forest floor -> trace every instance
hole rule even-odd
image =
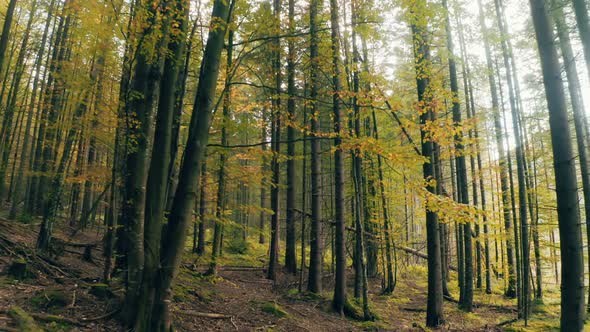
[[[230,245],[226,250],[217,276],[204,276],[208,261],[196,255],[187,254],[174,289],[173,305],[174,325],[180,331],[429,331],[424,326],[426,302],[426,269],[422,266],[401,264],[396,289],[392,295],[380,295],[380,280],[372,280],[370,296],[372,310],[378,318],[373,322],[360,322],[340,317],[330,310],[330,301],[333,275],[326,276],[324,286],[326,292],[319,296],[298,292],[298,277],[281,273],[275,283],[266,279],[263,266],[266,255],[266,245],[250,245],[246,253],[232,252]],[[0,287],[0,331],[26,331],[18,328],[9,310],[16,306],[23,309],[46,331],[125,331],[115,318],[122,292],[120,287],[107,288],[99,283],[103,265],[101,246],[93,247],[91,263],[83,260],[83,248],[64,246],[63,251],[50,258],[38,255],[33,251],[38,225],[12,222],[0,218]],[[509,301],[497,293],[488,295],[476,290],[474,313],[461,312],[455,303],[446,301],[444,306],[446,323],[440,331],[557,331],[559,315],[559,293],[553,288],[546,291],[545,304],[535,306],[527,329],[522,321],[512,322],[516,316],[514,301]],[[73,238],[69,237],[72,230],[66,227],[58,227],[55,232],[57,238],[70,243],[97,243],[101,237],[96,230],[81,231]],[[21,281],[5,273],[9,266],[18,260],[17,256],[26,256],[31,274]],[[458,294],[457,289],[451,289],[452,294]]]

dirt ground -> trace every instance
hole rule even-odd
[[[205,264],[188,253],[174,289],[174,302],[172,306],[175,327],[181,331],[424,331],[426,295],[426,269],[419,266],[403,267],[399,274],[395,293],[387,296],[380,295],[380,280],[371,280],[371,308],[378,318],[375,322],[359,322],[338,316],[330,310],[331,275],[327,275],[324,287],[325,293],[320,297],[297,292],[299,276],[280,274],[277,283],[266,280],[262,266],[242,266],[239,261],[226,261],[216,277],[204,276]],[[13,306],[19,306],[32,315],[46,331],[125,331],[115,318],[122,289],[114,282],[106,296],[93,295],[91,290],[99,283],[103,265],[102,252],[99,244],[92,252],[92,263],[82,260],[83,248],[67,248],[58,255],[45,261],[37,256],[32,260],[41,263],[31,264],[36,276],[23,280],[15,280],[4,273],[0,277],[0,330],[17,331],[15,322],[6,312]],[[459,311],[455,303],[445,302],[446,323],[440,331],[503,331],[498,325],[515,317],[514,306],[502,299],[501,295],[484,296],[478,293],[476,297],[477,306],[473,314]],[[5,271],[23,247],[32,254],[38,225],[28,225],[0,219],[0,271]],[[88,230],[70,238],[71,229],[61,228],[56,231],[56,237],[65,241],[79,243],[98,243],[101,236],[96,230]],[[56,315],[66,319],[57,322],[46,319],[45,314]]]

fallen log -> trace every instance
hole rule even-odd
[[[263,267],[247,266],[223,266],[219,268],[221,269],[219,270],[226,271],[256,271],[265,269]]]
[[[402,246],[396,245],[395,248],[406,252],[418,257],[428,260],[428,255],[417,250],[410,248]],[[450,265],[449,264],[449,269],[453,271],[458,271],[457,267]]]

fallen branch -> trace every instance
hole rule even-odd
[[[402,310],[412,312],[418,312],[423,313],[421,312],[426,312],[426,309],[422,308],[413,308],[401,307],[403,308],[399,308]]]
[[[72,319],[57,315],[46,314],[38,313],[32,313],[30,314],[34,319],[46,322],[50,322],[63,323],[81,327],[86,325],[82,322]]]
[[[263,270],[263,267],[245,266],[224,266],[219,268],[221,269],[219,270],[226,271],[254,271]]]
[[[107,314],[92,318],[85,318],[81,320],[84,322],[93,322],[101,320],[108,319],[112,317],[117,314],[120,310],[120,308],[119,308]]]
[[[215,313],[210,313],[200,312],[189,310],[191,311],[177,311],[174,313],[181,315],[185,315],[189,316],[206,318],[217,319],[231,319],[233,316],[223,314]]]
[[[499,327],[514,323],[518,321],[518,320],[519,319],[516,318],[512,319],[502,322],[496,325]]]

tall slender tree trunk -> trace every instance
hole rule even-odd
[[[461,129],[462,121],[461,110],[458,95],[459,90],[456,65],[454,57],[454,48],[451,31],[447,1],[443,0],[443,6],[446,10],[446,23],[445,25],[447,37],[447,48],[449,52],[449,63],[450,81],[452,97],[452,106],[453,120],[456,131],[454,139],[456,153],[457,177],[457,182],[462,204],[469,205],[469,194],[467,178],[467,172],[464,149],[463,138],[463,133]],[[465,277],[464,284],[461,288],[460,305],[463,310],[468,311],[472,311],[473,293],[473,274],[472,243],[471,226],[469,222],[462,225],[464,236],[463,243],[464,247]]]
[[[319,21],[318,16],[319,4],[319,0],[311,0],[310,5],[310,58],[312,59],[310,72],[310,99],[312,100],[311,119],[311,135],[313,135],[311,142],[311,220],[310,243],[310,263],[307,290],[314,293],[320,293],[322,290],[322,240],[321,236],[322,232],[321,193],[320,179],[321,175],[320,142],[317,137],[320,130],[320,109],[317,103],[320,85],[319,79],[320,71],[319,64],[317,60],[319,56],[319,38],[318,33]]]
[[[288,92],[287,108],[288,118],[287,137],[288,141],[287,152],[288,157],[287,166],[287,181],[286,214],[286,239],[285,262],[286,269],[289,273],[296,274],[297,270],[296,251],[295,206],[295,198],[296,194],[295,187],[296,183],[295,162],[295,146],[296,130],[294,124],[296,119],[295,110],[295,96],[296,92],[295,79],[295,69],[296,53],[295,44],[293,38],[288,38],[288,45],[287,68],[288,71],[287,86]],[[295,5],[294,0],[288,0],[289,34],[293,35],[295,32]]]
[[[526,322],[529,312],[529,290],[530,284],[529,279],[530,253],[527,208],[527,183],[525,177],[525,168],[526,162],[523,148],[522,135],[519,123],[519,113],[517,101],[517,96],[515,95],[514,82],[513,68],[511,67],[509,50],[507,29],[502,18],[502,10],[500,0],[494,0],[498,25],[503,36],[501,39],[501,46],[508,88],[512,122],[513,131],[515,142],[515,151],[517,171],[519,212],[521,231],[522,274],[522,312]]]
[[[512,233],[512,222],[509,199],[509,194],[508,175],[506,163],[506,156],[503,131],[500,116],[500,108],[493,62],[488,38],[488,29],[485,23],[485,18],[482,5],[480,0],[478,0],[480,29],[483,37],[485,49],[488,77],[492,102],[492,110],[495,133],[495,138],[499,156],[500,180],[504,226],[506,233],[506,245],[508,272],[508,286],[505,291],[505,295],[510,298],[516,297],[516,272],[514,256],[514,239]]]
[[[334,310],[342,316],[345,312],[345,308],[347,299],[346,284],[346,241],[345,227],[346,225],[345,216],[344,179],[344,168],[342,144],[342,137],[344,133],[344,123],[341,110],[341,91],[342,93],[340,54],[340,37],[339,18],[338,11],[339,9],[337,0],[330,0],[331,24],[331,32],[332,66],[333,70],[332,77],[332,83],[334,91],[332,97],[335,140],[334,141],[334,186],[335,244],[335,281],[333,302]]]
[[[409,9],[412,30],[418,98],[419,105],[422,109],[420,113],[422,155],[431,161],[423,163],[423,172],[424,180],[428,183],[435,179],[434,166],[437,161],[433,159],[434,150],[430,134],[425,127],[427,123],[433,120],[434,116],[431,104],[430,77],[432,66],[430,58],[429,36],[425,20],[418,15],[425,15],[427,8],[427,3],[423,0],[418,0]],[[428,290],[426,324],[430,327],[436,327],[444,322],[443,309],[442,274],[439,228],[438,216],[436,212],[429,208],[427,202],[426,211],[426,225],[428,264]],[[426,188],[430,195],[436,195],[436,188],[430,183]]]
[[[281,61],[281,44],[279,36],[281,25],[281,0],[274,0],[273,5],[275,27],[277,35],[273,39],[272,63],[274,78],[274,87],[272,103],[273,107],[271,116],[272,122],[272,145],[273,155],[271,163],[272,173],[271,198],[271,208],[273,212],[271,220],[270,257],[269,261],[268,276],[269,279],[276,280],[276,270],[278,267],[280,228],[280,209],[279,205],[280,183],[280,168],[279,155],[281,151],[281,94],[282,90],[281,86],[282,82]],[[293,248],[292,256],[294,254],[294,240],[292,244]]]
[[[28,155],[32,138],[30,134],[33,123],[33,119],[37,97],[41,72],[41,68],[45,51],[45,45],[47,40],[50,24],[52,19],[55,0],[52,0],[48,8],[47,17],[40,45],[35,62],[35,77],[33,81],[31,101],[30,101],[28,109],[27,121],[25,127],[23,142],[21,149],[20,163],[20,167],[17,174],[15,186],[15,193],[11,205],[9,215],[9,219],[15,219],[17,215],[19,205],[25,189],[25,185],[24,180],[26,172],[28,169],[27,157],[32,158]],[[31,9],[32,17],[34,17],[35,10]],[[35,7],[37,3],[35,0]]]
[[[212,247],[211,260],[208,273],[213,275],[217,275],[217,260],[222,252],[225,211],[226,207],[228,193],[226,192],[227,180],[227,150],[221,149],[219,156],[219,168],[217,176],[217,185],[218,183],[215,215],[214,232],[213,236]],[[231,75],[233,60],[233,30],[229,30],[228,37],[228,41],[226,49],[226,68],[225,89],[223,97],[223,107],[221,131],[221,145],[226,147],[229,143],[228,136],[228,128],[230,123],[231,111]]]

